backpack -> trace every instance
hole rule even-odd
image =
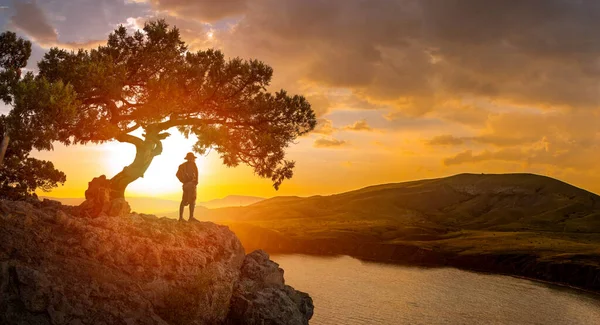
[[[185,183],[186,181],[185,177],[187,173],[186,174],[185,168],[185,164],[181,164],[178,169],[176,175],[176,177],[181,181],[179,182]]]

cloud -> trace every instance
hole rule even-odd
[[[350,125],[343,127],[344,130],[353,131],[371,131],[373,130],[368,124],[365,118],[361,120],[357,121],[354,123]]]
[[[58,38],[58,34],[48,21],[43,11],[39,7],[36,2],[26,2],[14,1],[15,15],[11,17],[11,22],[13,26],[21,30],[33,38],[38,42],[45,43],[55,42]]]
[[[333,127],[332,121],[328,119],[317,119],[317,125],[316,127],[311,133],[321,134],[326,135],[330,135],[336,131],[337,131],[337,128]]]
[[[40,46],[45,48],[54,47],[59,47],[69,49],[92,48],[107,42],[94,40],[82,42],[60,42],[58,39],[59,35],[55,28],[49,22],[45,14],[36,2],[28,2],[14,1],[15,14],[11,17],[9,26],[18,29],[27,35]]]
[[[456,146],[463,145],[466,143],[474,143],[494,145],[494,146],[503,147],[517,146],[537,141],[540,137],[515,137],[491,135],[486,135],[470,137],[456,137],[452,135],[439,135],[425,141],[426,144],[432,146]]]
[[[588,162],[600,160],[600,105],[600,64],[600,39],[594,34],[600,27],[600,4],[592,1],[536,0],[520,2],[467,0],[370,0],[323,1],[285,0],[227,1],[197,0],[128,0],[126,16],[114,8],[124,8],[122,0],[81,0],[74,3],[63,0],[39,2],[45,13],[31,3],[6,11],[15,13],[14,26],[45,46],[59,44],[73,48],[78,46],[64,41],[95,39],[110,32],[117,22],[133,17],[137,25],[149,19],[163,18],[180,28],[181,34],[192,50],[214,47],[222,49],[227,57],[257,58],[274,67],[274,76],[269,90],[285,89],[292,93],[304,94],[317,114],[318,124],[315,133],[324,136],[313,144],[316,148],[343,147],[349,143],[329,138],[338,131],[373,128],[385,134],[372,135],[397,140],[393,136],[402,132],[404,144],[417,156],[432,153],[434,162],[444,161],[447,165],[508,163],[539,164],[553,168],[597,169]],[[354,148],[371,142],[357,132],[347,135]],[[393,151],[402,151],[392,140],[380,139]],[[423,148],[423,138],[428,146],[447,146],[443,148]],[[64,23],[57,19],[60,15],[67,18]],[[367,116],[368,123],[356,120]],[[206,37],[209,31],[215,32],[212,38]],[[93,27],[85,22],[95,20]],[[370,115],[356,110],[369,110]]]
[[[567,169],[584,172],[597,168],[595,163],[600,157],[600,127],[597,123],[589,122],[582,120],[594,120],[595,114],[572,115],[568,116],[562,114],[554,116],[538,117],[535,124],[528,124],[525,129],[521,129],[530,116],[520,116],[516,114],[510,114],[513,124],[502,124],[503,117],[492,125],[493,129],[491,135],[465,138],[465,141],[475,141],[487,145],[491,144],[501,149],[497,150],[486,149],[475,154],[471,148],[444,159],[443,164],[447,166],[458,165],[469,163],[479,163],[489,161],[518,162],[525,166],[538,165],[552,166],[556,168]]]
[[[239,15],[243,14],[247,6],[247,0],[223,0],[219,1],[209,0],[133,0],[137,2],[144,2],[149,3],[157,10],[166,12],[173,16],[180,17],[194,18],[204,22],[212,22],[231,16]]]
[[[426,144],[433,146],[446,146],[450,145],[452,146],[461,145],[465,143],[464,138],[459,138],[452,135],[439,135],[441,136],[436,136],[426,141]]]
[[[351,95],[372,105],[385,105],[413,116],[422,116],[435,111],[441,118],[461,123],[475,124],[485,122],[487,111],[467,106],[448,110],[448,103],[470,98],[519,106],[533,106],[545,109],[595,109],[600,100],[596,85],[600,77],[600,70],[596,59],[600,54],[600,40],[592,33],[600,27],[600,4],[590,1],[537,0],[515,3],[500,1],[485,4],[478,0],[419,1],[409,0],[372,0],[367,3],[361,0],[332,1],[276,0],[236,0],[224,1],[202,0],[130,0],[126,3],[152,7],[151,17],[167,17],[181,28],[185,39],[195,48],[214,46],[224,49],[227,55],[261,59],[275,68],[274,84],[294,88],[294,83],[310,83],[316,87],[348,89]],[[17,2],[16,25],[45,46],[58,43],[58,35],[36,4]],[[206,42],[207,22],[216,28],[214,35],[219,42]],[[328,105],[313,105],[320,117],[328,110]],[[92,43],[63,43],[68,48],[96,45]],[[139,8],[141,18],[149,13]]]
[[[314,142],[313,146],[316,148],[337,148],[348,145],[347,144],[347,142],[343,140],[333,139],[319,138]]]
[[[232,33],[230,43],[224,45],[234,53],[251,54],[266,59],[277,68],[295,61],[303,67],[296,71],[298,79],[308,80],[322,86],[348,88],[356,96],[374,103],[387,104],[414,115],[443,110],[447,101],[459,98],[473,97],[519,105],[532,105],[544,108],[559,106],[591,109],[600,101],[596,86],[600,72],[595,59],[600,53],[600,42],[592,34],[600,25],[600,10],[594,2],[532,1],[517,4],[499,1],[484,4],[477,0],[436,1],[374,0],[367,5],[363,1],[351,0],[341,2],[287,0],[247,2],[245,14]],[[470,120],[469,112],[453,116],[462,120]]]

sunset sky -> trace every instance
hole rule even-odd
[[[161,18],[178,27],[191,49],[219,48],[229,57],[257,58],[274,67],[272,90],[284,89],[307,97],[320,120],[316,130],[288,148],[288,156],[297,162],[294,177],[275,192],[269,180],[258,178],[249,167],[225,168],[214,153],[197,160],[200,171],[199,202],[232,194],[261,196],[330,194],[375,184],[445,176],[464,172],[483,173],[528,172],[551,176],[600,194],[600,13],[600,1],[556,1],[366,0],[60,0],[14,1],[0,0],[0,26],[33,41],[33,52],[28,68],[36,70],[36,63],[50,47],[89,48],[105,42],[109,33],[121,24],[132,30],[141,28],[146,20]],[[35,153],[35,157],[50,160],[68,175],[66,184],[46,195],[58,197],[81,197],[92,177],[104,174],[111,177],[134,158],[134,147],[115,142],[97,146],[55,146],[55,151]],[[163,154],[155,159],[144,177],[129,186],[127,195],[179,199],[181,189],[174,173],[193,142],[176,133],[165,141]]]

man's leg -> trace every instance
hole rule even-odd
[[[183,220],[183,216],[184,208],[185,206],[183,201],[181,201],[179,209],[179,221],[185,221]]]
[[[198,222],[199,220],[198,221],[195,217],[194,219],[194,214],[196,199],[196,188],[194,184],[194,186],[191,190],[190,188],[190,211],[190,216],[188,221],[194,222]]]
[[[199,222],[199,220],[193,217],[195,207],[195,203],[194,201],[191,205],[190,203],[190,216],[188,221],[191,222]]]

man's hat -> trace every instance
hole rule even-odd
[[[188,152],[186,156],[185,157],[186,160],[189,160],[196,159],[196,157],[192,152]]]

